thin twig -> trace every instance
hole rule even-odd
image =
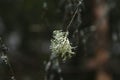
[[[68,30],[72,23],[76,15],[79,10],[79,6],[82,4],[82,0],[80,1],[79,2],[75,11],[69,23],[66,28],[66,32]]]
[[[10,79],[11,78],[10,80],[16,80],[15,77],[15,73],[13,69],[11,64],[10,63],[9,58],[8,60],[7,50],[8,50],[4,44],[2,39],[1,38],[0,36],[0,44],[2,47],[1,46],[2,56],[6,56],[7,57],[3,57],[3,61],[7,64],[10,70],[11,75]]]

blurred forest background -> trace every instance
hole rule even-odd
[[[52,71],[52,67],[50,72],[46,72],[45,67],[48,60],[49,62],[50,54],[51,52],[49,48],[50,44],[50,41],[52,37],[52,32],[57,29],[64,29],[68,24],[72,17],[77,5],[80,0],[0,0],[0,35],[3,39],[9,50],[7,52],[10,62],[15,73],[16,80],[45,80],[45,75],[48,74],[49,76]],[[73,46],[77,46],[76,53],[72,58],[64,63],[60,62],[60,66],[62,71],[61,74],[64,80],[119,80],[120,78],[120,51],[120,0],[83,0],[82,4],[79,6],[79,9],[69,29],[69,34],[70,32],[69,38]],[[0,80],[9,80],[10,75],[8,67],[4,64],[0,58]],[[59,77],[47,80],[61,80]],[[53,71],[53,75],[57,73]]]

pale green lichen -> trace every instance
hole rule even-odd
[[[64,32],[61,30],[56,30],[54,31],[53,32],[53,40],[52,38],[50,48],[52,52],[52,54],[53,54],[57,56],[60,56],[64,62],[67,58],[68,59],[71,58],[73,54],[76,54],[72,51],[73,47],[72,48],[69,40],[67,37],[68,36],[68,32]]]

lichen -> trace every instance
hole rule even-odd
[[[53,39],[51,39],[51,43],[50,48],[52,52],[52,54],[57,55],[55,56],[60,56],[62,59],[64,61],[71,58],[73,54],[76,54],[72,51],[73,47],[71,45],[69,40],[67,36],[68,36],[69,33],[68,32],[64,32],[61,30],[57,30],[53,31]]]

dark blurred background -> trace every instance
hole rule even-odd
[[[46,64],[49,60],[51,53],[50,55],[51,52],[49,48],[50,44],[50,39],[52,38],[52,34],[53,30],[60,29],[64,29],[68,24],[76,8],[76,6],[80,0],[0,0],[0,34],[8,48],[9,49],[7,53],[10,60],[10,62],[15,73],[16,80],[45,80],[45,76],[47,73],[45,70]],[[103,79],[103,75],[100,75],[100,79],[95,79],[97,80],[119,80],[120,71],[119,67],[120,67],[119,57],[120,59],[120,4],[120,0],[84,0],[80,7],[79,5],[79,10],[76,17],[75,18],[69,29],[69,34],[70,32],[69,38],[73,46],[78,46],[76,49],[76,55],[75,55],[69,60],[64,63],[60,62],[60,66],[62,71],[61,74],[63,78],[63,80],[94,80],[96,75],[97,69],[93,69],[95,65],[99,64],[99,59],[97,63],[96,61],[96,57],[94,58],[96,52],[94,51],[96,47],[95,41],[93,37],[95,37],[97,33],[97,31],[94,32],[94,28],[93,24],[98,22],[94,22],[96,18],[94,17],[92,12],[94,3],[93,1],[97,1],[101,4],[98,5],[104,4],[102,5],[107,5],[108,10],[107,13],[107,19],[109,28],[108,33],[109,34],[107,37],[109,43],[107,45],[110,47],[105,47],[101,49],[101,50],[103,54],[106,49],[109,53],[110,57],[101,73],[106,75],[107,73],[107,78]],[[0,80],[8,80],[9,75],[9,71],[6,65],[1,62],[0,65]],[[52,80],[61,80],[56,78]],[[99,1],[103,1],[103,3],[100,3]],[[106,28],[104,28],[105,32]],[[57,73],[53,73],[53,75],[55,74]],[[103,57],[99,57],[102,58],[103,60]],[[91,68],[92,65],[92,70]]]
[[[44,80],[45,72],[45,66],[44,61],[48,61],[49,60],[50,50],[49,51],[50,40],[53,29],[57,29],[60,26],[62,18],[62,13],[58,6],[59,6],[59,1],[57,0],[0,0],[0,34],[4,40],[5,43],[9,49],[8,53],[10,60],[11,63],[15,73],[17,80]],[[0,80],[8,80],[8,71],[4,64],[1,63],[0,66]]]

